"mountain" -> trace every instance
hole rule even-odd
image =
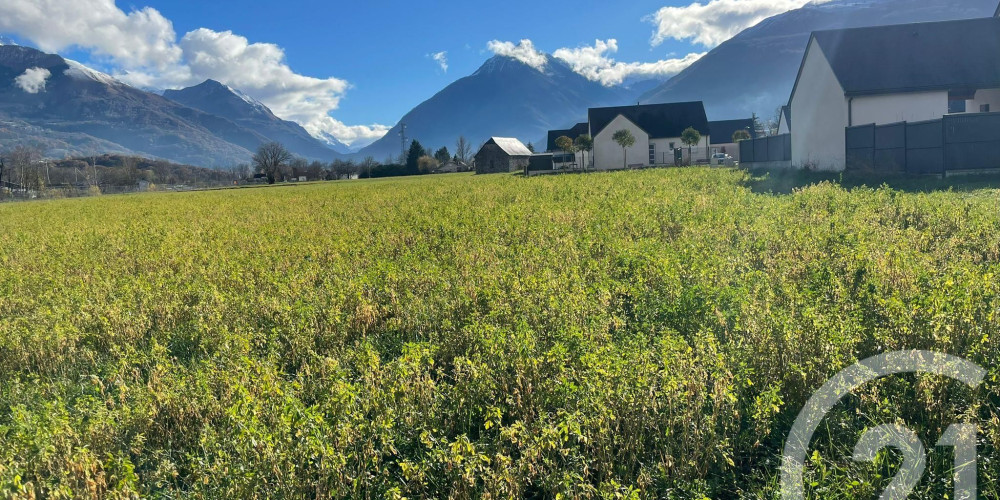
[[[272,141],[280,142],[293,153],[306,158],[328,161],[339,155],[331,147],[310,135],[303,127],[296,123],[278,118],[265,105],[242,92],[210,79],[198,85],[180,90],[167,90],[162,93],[164,97],[188,107],[227,119],[247,129],[252,130]],[[251,150],[260,144],[252,142],[240,145]],[[345,148],[344,144],[334,143]]]
[[[474,147],[492,136],[507,136],[529,141],[545,136],[548,130],[572,125],[586,118],[587,107],[624,104],[637,95],[622,87],[609,88],[588,80],[573,71],[564,63],[550,56],[541,71],[516,59],[503,56],[494,56],[471,75],[456,81],[408,113],[381,139],[361,150],[359,156],[372,156],[380,160],[390,156],[398,156],[401,151],[400,133],[402,123],[406,125],[406,136],[419,141],[426,148],[453,147],[459,136],[464,135]]]
[[[0,49],[0,120],[7,131],[8,140],[15,141],[17,137],[33,137],[44,145],[54,142],[64,144],[67,149],[101,147],[85,154],[113,151],[130,152],[199,166],[217,166],[248,161],[251,155],[248,146],[265,142],[267,138],[227,119],[199,111],[153,94],[136,89],[74,61],[26,47],[3,45]]]
[[[662,85],[641,96],[640,100],[645,103],[679,102],[691,100],[704,100],[709,117],[715,120],[746,117],[753,113],[770,119],[778,107],[787,104],[811,32],[820,30],[971,18],[993,16],[998,0],[835,0],[824,4],[813,4],[772,17],[741,33],[714,49],[697,62]]]

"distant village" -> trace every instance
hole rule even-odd
[[[744,167],[943,175],[1000,170],[1000,91],[1000,7],[992,18],[819,31],[812,33],[788,104],[781,109],[776,134],[757,126],[755,117],[710,122],[702,102],[691,102],[596,108],[588,109],[588,121],[564,130],[549,130],[546,152],[534,154],[517,139],[495,137],[486,142],[475,156],[475,170],[479,173],[523,171],[529,175],[570,171],[602,170],[697,165],[740,165]]]

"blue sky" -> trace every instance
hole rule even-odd
[[[203,26],[218,31],[230,30],[248,37],[252,41],[274,43],[284,48],[289,64],[297,72],[319,77],[332,76],[345,79],[352,84],[335,115],[345,123],[394,123],[405,113],[452,82],[475,71],[491,54],[487,49],[488,41],[532,39],[538,49],[549,53],[560,48],[594,43],[596,39],[616,38],[619,42],[618,60],[649,61],[667,58],[670,53],[686,54],[697,49],[689,43],[670,40],[653,49],[649,43],[655,27],[642,19],[672,2],[648,1],[614,2],[583,2],[564,0],[522,1],[507,2],[503,8],[491,8],[485,3],[453,0],[428,2],[388,1],[347,2],[297,1],[276,16],[273,2],[261,0],[234,1],[150,0],[145,2],[171,19],[180,34]],[[447,73],[427,55],[447,51]]]
[[[0,31],[22,42],[81,61],[138,88],[182,88],[213,78],[241,90],[267,104],[280,117],[299,122],[317,137],[329,136],[351,145],[363,145],[378,138],[409,110],[459,78],[470,74],[495,53],[509,54],[535,66],[540,52],[554,54],[583,76],[606,85],[615,85],[628,78],[669,78],[730,37],[765,18],[804,5],[811,0],[640,0],[617,2],[579,0],[507,1],[503,5],[444,0],[423,3],[402,1],[341,2],[312,0],[267,1],[261,0],[93,0],[1,0]]]

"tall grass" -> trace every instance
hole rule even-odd
[[[824,422],[808,472],[809,495],[824,498],[876,498],[898,465],[891,454],[875,465],[851,463],[849,450],[867,425],[902,421],[932,444],[948,425],[963,416],[981,423],[980,493],[996,497],[1000,470],[993,455],[1000,433],[997,353],[1000,345],[1000,196],[997,191],[906,193],[821,183],[784,195],[754,193],[747,173],[727,170],[680,169],[536,178],[461,175],[301,186],[290,188],[106,197],[0,206],[0,496],[29,498],[775,498],[781,449],[792,422],[812,392],[834,373],[864,357],[890,350],[923,348],[964,356],[989,369],[986,386],[974,392],[934,377],[897,377],[864,387]],[[940,497],[950,489],[950,458],[937,449],[918,495]]]

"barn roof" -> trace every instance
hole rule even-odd
[[[1000,18],[982,18],[964,20],[820,31],[812,35],[826,57],[846,95],[868,95],[922,91],[959,90],[1000,87]]]
[[[692,102],[640,105],[598,108],[590,108],[589,113],[590,126],[594,136],[600,134],[617,116],[621,115],[634,123],[648,134],[652,139],[663,138],[680,137],[685,129],[692,127],[699,131],[702,135],[709,135],[709,127],[704,105],[700,100]]]
[[[574,140],[578,137],[589,133],[589,123],[580,123],[569,129],[563,130],[552,130],[548,132],[547,143],[547,151],[555,151],[559,149],[555,142],[559,137],[565,136]]]
[[[515,138],[492,137],[483,145],[494,144],[501,148],[508,155],[517,157],[521,156],[525,157],[530,156],[533,154],[525,145]]]
[[[744,119],[716,121],[709,122],[710,133],[713,143],[718,144],[732,143],[732,138],[736,131],[741,130],[746,130],[751,136],[751,138],[756,138],[756,133],[752,117]]]

